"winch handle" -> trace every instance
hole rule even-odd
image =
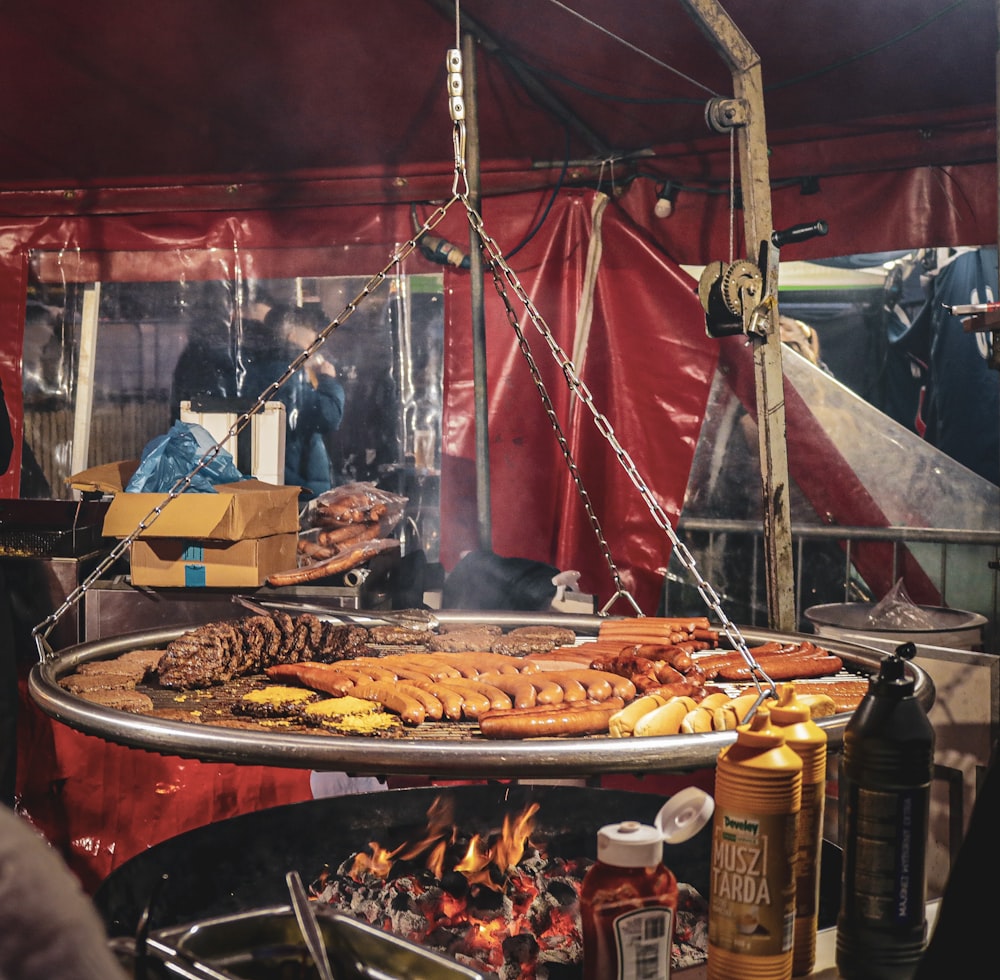
[[[827,221],[820,219],[814,222],[798,224],[782,231],[773,231],[771,237],[772,244],[779,249],[785,245],[802,242],[815,237],[825,236],[829,230]]]

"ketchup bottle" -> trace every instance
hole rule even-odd
[[[658,812],[655,827],[632,821],[606,825],[598,831],[597,861],[588,871],[581,886],[580,905],[584,949],[583,980],[667,980],[670,975],[672,942],[678,903],[678,887],[675,875],[663,864],[663,842],[680,843],[693,837],[709,820],[715,807],[711,797],[693,786],[674,795]]]

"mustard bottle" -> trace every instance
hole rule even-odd
[[[772,724],[784,734],[787,743],[803,761],[801,806],[799,815],[795,874],[796,888],[796,905],[793,940],[792,975],[798,977],[810,974],[815,966],[824,814],[825,806],[828,738],[825,731],[813,720],[809,706],[799,699],[792,683],[779,686],[779,701],[769,704]]]
[[[769,708],[760,706],[750,721],[738,727],[736,741],[722,748],[717,759],[712,845],[707,980],[791,980],[792,958],[795,911],[795,864],[798,822],[802,793],[802,760],[786,742],[784,735],[772,725]]]

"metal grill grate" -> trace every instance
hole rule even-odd
[[[101,502],[73,502],[30,500],[0,500],[0,557],[71,558],[91,554],[105,543],[102,531],[104,514],[108,506]]]

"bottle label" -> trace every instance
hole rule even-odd
[[[642,909],[629,911],[614,918],[613,923],[617,956],[617,980],[669,980],[671,965],[671,943],[673,931],[673,913],[669,906],[651,906]]]
[[[794,870],[796,850],[797,813],[760,816],[717,810],[713,830],[709,931],[709,944],[733,952],[764,956],[786,954],[792,949],[795,912],[795,885]]]
[[[799,814],[798,845],[796,860],[796,916],[806,918],[818,913],[819,855],[822,844],[822,823],[825,806],[825,782],[802,784],[802,806]]]
[[[872,925],[915,926],[923,922],[925,911],[925,854],[928,819],[928,793],[926,789],[884,791],[851,786],[848,797],[849,825],[855,828],[855,837],[850,843],[854,880],[852,900],[861,921]]]

